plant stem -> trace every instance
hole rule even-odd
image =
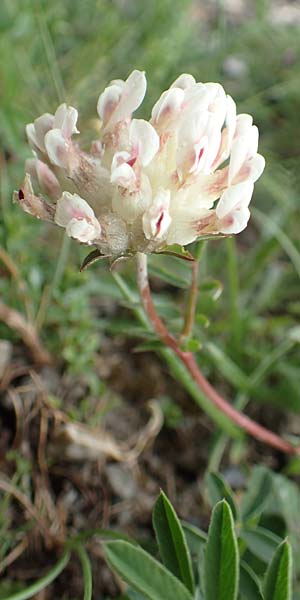
[[[215,406],[205,395],[191,376],[183,363],[171,349],[163,345],[158,351],[160,355],[167,363],[175,379],[181,382],[183,386],[201,409],[225,432],[232,437],[236,437],[240,436],[240,432],[236,426],[220,411]],[[137,303],[137,297],[133,291],[118,273],[112,273],[114,280],[125,298],[131,305],[136,318],[147,331],[152,331],[152,327],[143,310]]]
[[[147,262],[147,255],[138,252],[137,257],[137,281],[142,303],[147,316],[155,332],[165,345],[171,349],[178,357],[185,366],[200,389],[214,405],[217,409],[227,416],[230,420],[256,439],[288,454],[300,454],[300,447],[296,447],[276,434],[267,429],[237,410],[222,397],[208,381],[201,372],[192,353],[183,351],[178,344],[176,340],[168,330],[158,314],[152,300],[148,277]]]
[[[198,290],[198,274],[199,264],[196,260],[191,264],[192,270],[192,281],[189,293],[187,308],[183,327],[180,338],[180,342],[181,344],[185,341],[191,337],[193,331],[195,316],[197,302]]]

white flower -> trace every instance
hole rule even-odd
[[[54,221],[59,225],[66,228],[67,235],[76,239],[84,243],[90,244],[100,239],[101,233],[101,227],[99,221],[97,220],[93,211],[86,201],[76,194],[71,194],[65,191],[57,203]]]
[[[99,96],[97,110],[101,121],[99,139],[93,142],[90,153],[82,150],[72,136],[79,133],[76,126],[78,117],[77,109],[61,104],[54,115],[46,113],[27,126],[27,136],[35,157],[26,162],[27,176],[20,192],[15,197],[26,211],[38,217],[53,221],[65,228],[68,235],[88,245],[95,244],[103,254],[116,255],[140,251],[152,252],[171,244],[187,244],[204,235],[237,234],[246,227],[250,216],[249,206],[255,182],[263,172],[265,160],[258,152],[258,130],[249,114],[237,115],[235,102],[217,82],[197,83],[192,75],[182,73],[153,105],[150,122],[132,116],[143,100],[146,90],[146,78],[143,72],[134,70],[126,80],[114,80]],[[33,192],[31,180],[52,202]]]

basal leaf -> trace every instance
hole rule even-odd
[[[130,544],[124,541],[112,541],[104,544],[104,550],[106,558],[109,564],[118,574],[123,579],[135,590],[142,593],[149,600],[192,600],[193,597],[183,584],[168,570],[150,555],[141,548]]]
[[[207,534],[197,527],[188,523],[180,521],[183,528],[186,539],[190,552],[194,555],[198,555],[201,549],[206,544],[207,540]]]
[[[272,484],[273,486],[272,476],[269,470],[263,466],[259,466],[254,469],[249,481],[247,491],[244,496],[241,505],[241,514],[243,521],[247,521],[261,514],[267,502],[272,491]]]
[[[265,600],[291,600],[292,561],[291,547],[287,541],[283,541],[277,548],[274,554],[266,573],[263,588]]]
[[[278,544],[282,541],[277,535],[267,529],[261,527],[257,527],[254,529],[241,529],[240,536],[246,544],[248,549],[256,556],[262,560],[266,563],[270,561]]]
[[[236,600],[238,592],[239,570],[239,558],[237,542],[232,513],[229,504],[223,500],[214,507],[208,534],[208,539],[205,554],[204,587],[206,600]]]
[[[177,577],[181,580],[190,592],[194,593],[194,581],[190,554],[185,537],[183,529],[172,505],[166,495],[162,491],[156,501],[153,511],[153,524],[158,545],[161,558],[166,567]]]
[[[243,561],[241,561],[240,570],[240,595],[243,600],[264,600],[261,592],[259,580],[249,565]]]
[[[237,507],[234,499],[232,490],[226,480],[219,474],[212,472],[208,474],[206,480],[209,498],[212,506],[213,506],[219,501],[223,499],[227,501],[231,508],[234,519],[238,518],[237,517]]]

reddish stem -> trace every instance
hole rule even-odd
[[[146,255],[139,253],[137,260],[137,280],[141,298],[144,309],[157,335],[164,343],[167,346],[173,350],[183,363],[204,394],[208,397],[215,406],[233,422],[253,437],[260,441],[288,454],[300,455],[300,446],[294,446],[279,436],[238,411],[220,395],[204,376],[200,370],[192,353],[184,351],[180,348],[176,339],[168,330],[158,314],[152,300],[148,277],[147,266],[147,259]]]

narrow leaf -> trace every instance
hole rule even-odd
[[[286,541],[283,541],[276,550],[266,573],[263,587],[265,600],[291,600],[291,595],[292,564],[292,557],[290,544]]]
[[[236,600],[238,592],[239,570],[239,560],[237,540],[235,533],[232,513],[229,504],[224,499],[214,507],[208,534],[208,540],[205,555],[204,588],[206,600]]]
[[[172,505],[162,490],[154,506],[153,513],[153,524],[158,545],[161,558],[166,567],[177,577],[181,580],[190,592],[194,593],[194,581],[190,553],[186,541],[183,529]]]
[[[110,566],[135,590],[144,594],[147,599],[152,600],[192,600],[193,596],[190,593],[180,581],[162,565],[142,549],[123,541],[113,541],[104,543],[104,549],[106,558]]]
[[[260,515],[262,512],[269,498],[272,491],[272,484],[273,486],[272,476],[269,470],[262,466],[254,469],[250,478],[247,491],[244,496],[241,505],[241,514],[244,521],[251,519]]]
[[[277,546],[281,543],[282,539],[272,532],[264,528],[259,526],[254,529],[241,529],[240,536],[246,544],[248,549],[256,556],[262,560],[267,564],[271,559]]]
[[[212,472],[208,474],[206,480],[209,498],[212,506],[213,506],[219,501],[223,499],[227,501],[231,508],[234,519],[236,519],[238,513],[236,504],[234,499],[232,490],[226,480],[219,474]]]
[[[240,570],[240,593],[242,600],[264,600],[260,589],[260,585],[259,581],[257,577],[249,565],[243,561],[241,561]]]
[[[188,523],[181,521],[181,524],[183,528],[188,546],[190,551],[194,555],[198,555],[201,549],[206,544],[207,540],[207,534],[197,527]]]
[[[187,261],[192,262],[195,260],[194,256],[182,246],[175,244],[173,245],[167,246],[158,251],[154,252],[157,254],[163,254],[171,256],[182,259]]]
[[[80,560],[82,568],[84,584],[84,596],[83,600],[92,600],[92,569],[90,560],[88,555],[84,547],[84,546],[77,544],[76,550]]]

